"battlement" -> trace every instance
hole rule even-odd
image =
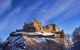
[[[27,32],[43,32],[41,33],[46,32],[50,33],[55,32],[60,32],[60,30],[57,26],[56,24],[49,24],[45,26],[42,26],[40,21],[37,20],[31,23],[25,23],[23,27],[23,30]]]
[[[58,38],[64,38],[65,34],[63,30],[62,31],[59,29],[56,24],[48,24],[49,25],[43,26],[41,25],[41,22],[37,20],[34,21],[30,23],[24,23],[23,29],[16,30],[16,32],[13,32],[10,34],[10,36],[20,36],[20,37],[28,37],[29,38],[29,37],[45,37],[44,35],[48,35],[48,36],[46,36],[46,37],[50,37],[51,38],[51,37],[56,39],[58,39]],[[16,34],[16,32],[26,32],[26,34],[20,33],[19,34]],[[38,32],[38,33],[35,33],[35,32]],[[31,33],[33,33],[33,35]],[[37,34],[37,35],[34,35]],[[32,32],[30,33],[30,32]],[[27,33],[29,33],[27,34]],[[41,33],[39,34],[39,33]],[[34,33],[35,33],[35,34]],[[31,34],[31,35],[30,34]]]

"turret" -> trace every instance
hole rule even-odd
[[[55,31],[55,24],[50,24],[48,27],[49,32],[53,33],[51,32]]]
[[[59,30],[58,26],[55,26],[55,30],[56,32],[60,32],[60,28]]]
[[[35,32],[35,29],[33,21],[32,23],[26,23],[28,24],[25,23],[23,27],[23,31],[30,32]]]
[[[36,20],[34,22],[34,26],[37,32],[41,32],[41,25],[40,21]]]
[[[65,34],[63,29],[60,34],[60,37],[63,38],[65,37]]]

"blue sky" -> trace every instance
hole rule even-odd
[[[74,28],[79,26],[80,24],[79,20],[80,22],[80,0],[0,0],[0,36],[3,40],[7,38],[8,37],[10,32],[15,31],[17,29],[23,28],[22,27],[25,21],[26,22],[31,21],[35,18],[39,19],[42,23],[42,25],[47,25],[45,24],[53,23],[57,24],[60,28],[60,29],[64,29],[65,33],[68,34],[72,34],[72,32],[74,29]]]

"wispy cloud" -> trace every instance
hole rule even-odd
[[[67,12],[62,15],[63,17],[61,20],[63,21],[68,19],[72,17],[74,17],[79,14],[80,14],[79,8],[80,10],[80,4],[79,6],[80,2],[78,1],[74,2],[71,6],[71,8],[70,6],[68,10],[65,11]]]
[[[5,20],[0,23],[0,33],[2,33],[5,29],[7,27],[10,25],[10,26],[15,24],[13,23],[14,24],[10,24],[14,21],[15,21],[16,18],[14,17],[18,17],[17,16],[20,10],[20,7],[15,8],[8,16],[7,14],[6,18],[4,19]]]
[[[11,1],[13,0],[0,0],[0,16],[6,9],[10,8],[11,4]]]
[[[74,1],[75,0],[70,0],[72,1],[68,0],[67,1],[65,0],[58,0],[53,7],[53,8],[48,11],[47,10],[47,15],[46,13],[44,17],[48,19],[46,20],[52,19],[50,18],[56,17],[61,13],[68,9],[70,6]]]

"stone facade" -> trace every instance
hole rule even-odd
[[[28,24],[25,23],[23,27],[23,31],[24,29],[27,33],[29,30],[29,33],[32,29],[32,31],[41,32],[46,32],[50,33],[55,32],[60,32],[60,29],[54,24],[50,24],[46,26],[42,26],[40,22],[41,21],[36,20],[35,21],[31,23],[26,23]],[[30,29],[31,29],[31,30],[30,31]]]

